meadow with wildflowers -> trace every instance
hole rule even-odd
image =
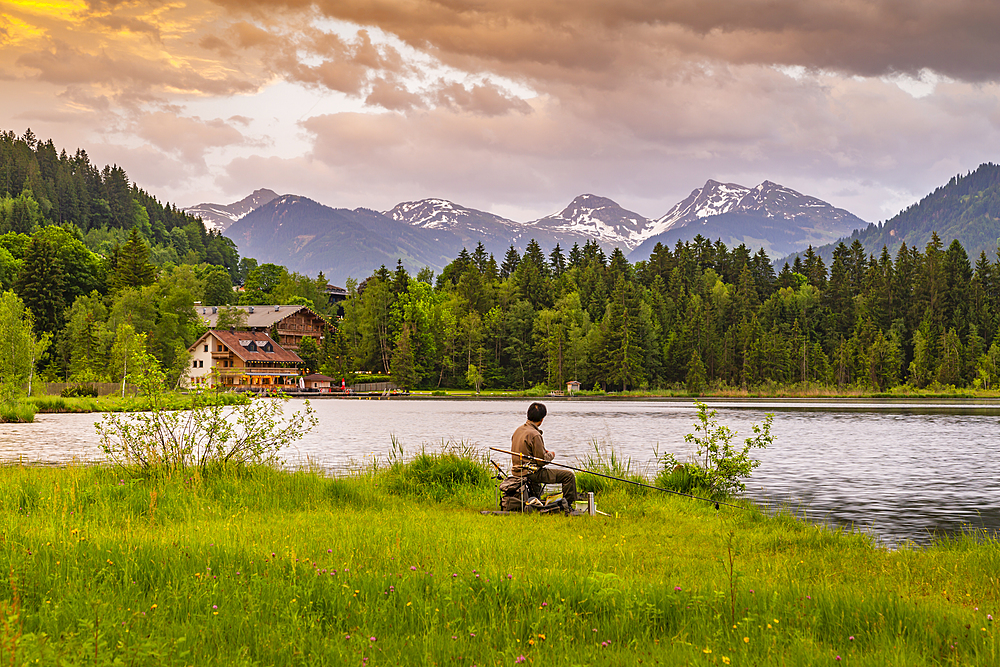
[[[786,514],[721,508],[666,494],[633,492],[614,486],[601,491],[600,505],[611,517],[482,516],[495,502],[493,483],[473,459],[443,452],[331,479],[316,471],[283,472],[265,466],[194,469],[170,476],[128,476],[110,466],[0,467],[0,569],[0,663],[59,665],[726,665],[980,665],[1000,663],[994,617],[1000,609],[1000,544],[990,536],[966,535],[925,546],[885,550],[864,535],[811,525]],[[460,471],[447,493],[426,493],[447,484],[434,470]]]

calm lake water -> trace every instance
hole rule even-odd
[[[719,421],[739,431],[738,441],[750,434],[750,425],[774,412],[774,446],[756,454],[762,463],[747,483],[747,496],[773,509],[786,506],[816,522],[853,526],[873,533],[890,546],[908,540],[925,543],[933,534],[958,532],[969,527],[1000,530],[1000,403],[941,402],[929,403],[762,400],[758,401],[708,401],[719,413]],[[387,459],[394,435],[409,456],[423,448],[436,449],[446,442],[463,442],[481,449],[489,447],[509,448],[511,432],[523,422],[528,400],[325,399],[313,401],[321,425],[284,455],[291,464],[309,461],[336,471]],[[655,452],[672,452],[682,459],[692,452],[682,437],[692,431],[697,411],[689,401],[661,400],[629,401],[579,399],[546,401],[550,412],[543,426],[547,447],[556,451],[558,459],[576,466],[594,453],[595,443],[631,460],[633,470],[652,476],[657,468]],[[0,426],[0,458],[49,463],[102,460],[93,425],[100,415],[38,415],[34,424]],[[289,409],[301,408],[301,401],[291,400]],[[504,456],[493,454],[505,466]]]

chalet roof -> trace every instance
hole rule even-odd
[[[281,362],[302,363],[302,359],[296,354],[282,347],[265,334],[242,331],[233,332],[213,329],[204,334],[188,349],[193,352],[207,337],[212,336],[229,349],[232,353],[245,362],[258,361],[277,363]],[[264,349],[270,345],[270,353]]]
[[[252,329],[266,329],[290,316],[303,310],[322,321],[322,317],[306,306],[302,305],[258,305],[256,306],[231,306],[247,313],[246,327]],[[196,310],[199,317],[207,323],[210,329],[215,327],[219,317],[219,313],[225,307],[203,306],[197,306]]]
[[[335,382],[334,378],[318,373],[314,373],[306,376],[303,378],[305,381],[320,382]]]

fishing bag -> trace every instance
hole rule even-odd
[[[531,497],[537,497],[537,494],[540,489],[536,489],[526,477],[519,477],[511,476],[503,480],[499,486],[500,492],[500,509],[503,511],[520,512],[524,511],[524,504]]]

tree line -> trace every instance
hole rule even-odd
[[[1000,267],[982,251],[973,265],[957,240],[945,248],[935,233],[923,249],[903,245],[895,252],[868,256],[859,240],[837,246],[828,263],[811,248],[776,273],[766,254],[699,237],[670,247],[658,245],[648,260],[630,264],[618,248],[608,254],[595,242],[545,252],[533,240],[522,255],[512,246],[499,262],[480,245],[463,251],[436,276],[428,268],[411,277],[399,262],[393,272],[384,266],[362,282],[349,281],[341,318],[318,348],[305,344],[300,352],[310,369],[348,379],[356,370],[390,375],[406,387],[560,388],[570,379],[603,390],[685,386],[691,389],[805,383],[886,390],[899,385],[995,388],[1000,377],[1000,349],[996,339],[1000,322]],[[11,322],[30,323],[31,354],[19,354],[45,380],[120,380],[131,350],[141,348],[154,355],[176,385],[187,366],[187,348],[205,329],[194,305],[304,303],[334,322],[323,274],[313,278],[239,256],[231,242],[169,204],[163,205],[133,185],[117,166],[97,170],[81,150],[72,157],[27,132],[23,137],[0,132],[0,287],[6,331],[14,331]],[[15,377],[0,354],[0,383]]]
[[[885,391],[904,383],[919,388],[935,385],[995,388],[1000,377],[1000,348],[998,344],[1000,267],[982,252],[974,266],[958,241],[945,248],[936,233],[924,249],[902,246],[893,258],[884,247],[879,256],[867,255],[859,242],[837,245],[829,267],[812,248],[776,273],[764,251],[753,253],[742,245],[733,249],[701,237],[669,247],[657,244],[649,260],[630,264],[618,248],[608,255],[593,241],[566,251],[557,245],[547,257],[533,240],[521,256],[512,246],[500,263],[479,244],[473,252],[464,251],[435,278],[428,268],[411,278],[399,262],[394,272],[382,267],[362,283],[349,282],[343,320],[320,352],[323,369],[338,377],[356,369],[389,374],[406,387],[558,388],[575,379],[586,389],[622,390],[684,386],[695,392],[709,387],[751,387],[769,383],[807,383]]]

